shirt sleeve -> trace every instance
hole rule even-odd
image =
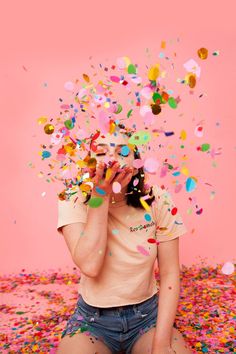
[[[78,222],[86,223],[87,219],[87,205],[83,203],[85,199],[79,187],[77,187],[77,188],[70,191],[71,193],[78,192],[70,196],[69,200],[60,200],[58,197],[58,215],[57,226],[57,230],[62,236],[62,226]]]
[[[187,233],[187,229],[177,208],[169,192],[164,189],[163,191],[159,186],[155,185],[153,187],[153,192],[155,196],[155,201],[152,203],[153,207],[154,217],[156,221],[156,240],[160,242],[165,242],[174,239]]]

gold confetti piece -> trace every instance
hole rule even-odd
[[[87,162],[87,166],[90,168],[96,168],[97,160],[94,158],[90,158]]]
[[[152,104],[151,106],[152,112],[154,115],[158,115],[161,111],[161,106],[157,104]]]
[[[161,44],[161,49],[165,49],[166,47],[166,41],[162,41]]]
[[[204,60],[207,59],[208,55],[208,50],[206,48],[202,47],[203,48],[198,49],[197,53],[200,59]]]
[[[78,160],[76,163],[77,166],[81,168],[86,167],[87,166],[86,162],[82,160]]]
[[[169,229],[166,227],[159,227],[158,229],[161,231],[165,231]]]
[[[112,169],[110,168],[109,167],[106,171],[105,180],[108,180],[110,177],[112,173]]]
[[[185,166],[183,167],[182,167],[180,171],[182,174],[187,176],[188,174],[189,176],[189,169]]]
[[[88,75],[87,74],[83,74],[83,79],[87,82],[89,83],[90,81],[90,79]]]
[[[159,65],[160,64],[156,64],[156,65],[150,68],[148,74],[148,79],[152,81],[155,81],[159,75],[160,74]]]
[[[76,145],[72,142],[67,144],[64,146],[64,150],[67,151],[65,152],[73,156],[74,152],[75,148],[76,150]]]
[[[180,134],[180,139],[185,140],[186,140],[187,136],[187,134],[185,130],[182,130]]]
[[[150,207],[144,199],[141,198],[143,197],[139,198],[141,204],[146,211],[150,211]]]
[[[44,124],[47,122],[47,117],[43,116],[39,118],[38,119],[37,121],[39,125]]]
[[[114,133],[116,128],[116,124],[113,122],[111,122],[110,125],[109,129],[109,133],[112,134]]]
[[[185,81],[186,81],[190,88],[194,88],[196,85],[196,75],[193,73],[188,73],[185,77]]]
[[[83,183],[82,183],[79,188],[81,188],[79,189],[83,192],[87,192],[85,193],[90,192],[91,188],[89,184]]]
[[[44,126],[44,130],[46,134],[52,134],[54,131],[54,126],[51,124],[47,124]]]

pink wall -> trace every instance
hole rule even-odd
[[[222,155],[216,159],[217,167],[212,167],[209,159],[201,160],[197,154],[193,155],[191,165],[196,176],[213,185],[214,189],[202,188],[197,197],[205,212],[200,216],[194,217],[187,214],[188,200],[181,194],[173,196],[182,209],[182,214],[190,232],[181,238],[181,263],[188,265],[204,258],[209,263],[235,261],[235,229],[234,218],[235,182],[236,178],[235,159],[236,148],[235,143],[235,52],[236,32],[233,0],[224,2],[209,2],[201,0],[190,5],[190,1],[172,1],[166,2],[148,1],[142,2],[121,0],[113,4],[109,1],[69,1],[50,1],[5,3],[0,22],[1,32],[1,133],[2,154],[1,156],[2,200],[0,216],[1,220],[1,236],[0,255],[2,272],[16,272],[24,268],[28,270],[45,269],[73,264],[64,241],[56,231],[57,214],[56,193],[62,186],[43,181],[37,175],[41,168],[39,155],[40,145],[45,140],[37,124],[37,118],[43,115],[54,116],[58,113],[58,98],[65,94],[64,83],[81,75],[88,66],[88,56],[93,56],[93,62],[103,62],[108,58],[115,59],[120,56],[129,56],[137,63],[145,59],[145,48],[150,48],[153,53],[159,53],[161,40],[166,40],[170,54],[174,43],[178,37],[180,42],[173,46],[179,55],[179,63],[183,63],[195,55],[197,49],[203,46],[207,47],[210,53],[218,49],[221,54],[217,57],[210,56],[208,61],[198,61],[202,68],[200,84],[206,94],[200,106],[195,106],[188,101],[188,94],[183,100],[185,105],[184,112],[190,119],[205,120],[207,140],[217,148],[222,148]],[[214,190],[216,194],[214,200],[210,199],[210,190]],[[28,168],[28,162],[37,163],[35,168]]]

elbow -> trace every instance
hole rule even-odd
[[[98,270],[99,269],[94,267],[90,265],[89,266],[86,262],[86,264],[82,264],[77,261],[78,260],[73,259],[74,262],[79,269],[80,269],[81,273],[82,273],[88,277],[93,278],[97,277],[99,273]]]
[[[82,273],[88,277],[93,278],[97,277],[99,273],[96,271],[94,271],[90,268],[86,269],[86,268],[81,269],[80,267],[80,270]]]

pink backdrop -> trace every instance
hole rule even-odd
[[[1,142],[2,146],[1,165],[2,188],[1,195],[1,243],[0,248],[1,272],[16,272],[24,268],[28,270],[44,269],[73,265],[65,243],[56,231],[57,215],[56,192],[60,191],[62,186],[46,182],[37,177],[40,167],[28,168],[29,162],[35,163],[40,160],[38,156],[43,135],[37,125],[37,120],[41,115],[54,116],[58,109],[58,98],[64,94],[64,83],[81,76],[88,66],[88,56],[93,56],[94,62],[103,62],[108,58],[127,56],[137,61],[145,59],[145,48],[150,48],[153,53],[159,53],[161,40],[165,40],[171,53],[170,43],[180,39],[176,51],[181,54],[182,63],[191,58],[198,48],[204,46],[209,49],[210,61],[198,61],[202,68],[201,85],[207,95],[198,112],[185,98],[185,111],[191,119],[205,120],[207,140],[217,148],[222,148],[222,156],[216,159],[216,166],[212,168],[210,158],[206,164],[196,154],[193,161],[195,172],[207,182],[214,184],[215,198],[211,200],[209,190],[204,187],[198,195],[204,211],[201,216],[192,217],[186,213],[188,204],[181,194],[173,196],[181,209],[184,220],[190,232],[181,238],[180,253],[180,262],[189,265],[204,259],[211,264],[235,260],[235,231],[234,218],[235,182],[236,178],[235,161],[236,148],[234,139],[235,125],[234,89],[236,80],[235,73],[235,50],[236,34],[233,1],[217,2],[198,1],[191,5],[189,1],[167,2],[148,1],[142,2],[121,0],[113,4],[109,1],[88,2],[76,1],[42,1],[38,3],[27,1],[3,4],[6,10],[2,12],[1,27],[1,117],[2,129]],[[211,53],[218,49],[220,56],[212,58]]]

